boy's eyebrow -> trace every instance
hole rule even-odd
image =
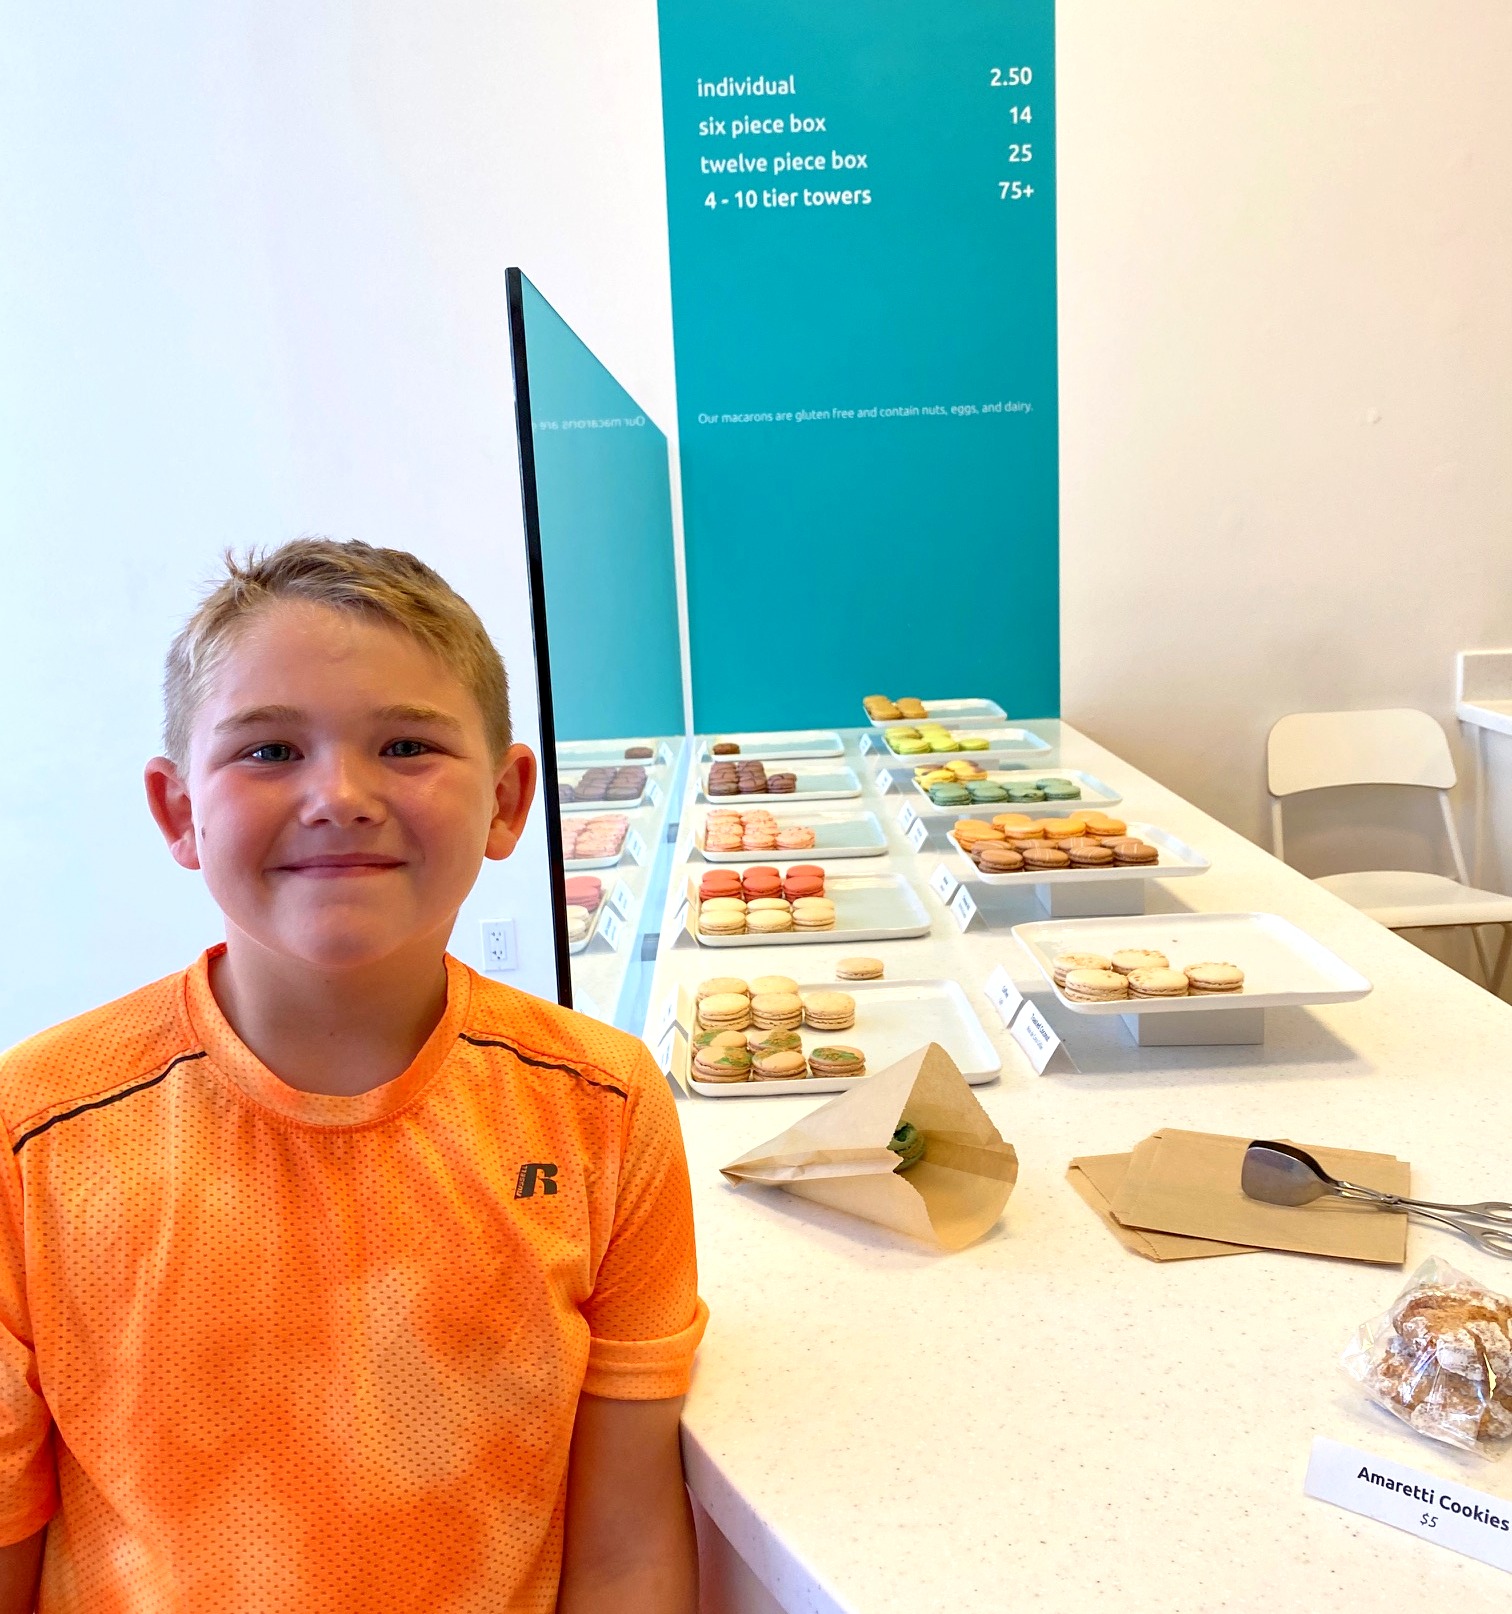
[[[297,708],[280,705],[267,705],[245,709],[217,723],[214,732],[223,733],[260,725],[279,724],[296,725],[307,721],[306,713]],[[379,708],[373,715],[380,720],[431,724],[460,733],[464,726],[458,719],[437,707],[422,704],[402,703]]]

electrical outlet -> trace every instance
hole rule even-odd
[[[518,959],[516,922],[512,919],[495,921],[484,921],[481,925],[483,960],[483,973],[490,974],[508,972],[518,968]]]

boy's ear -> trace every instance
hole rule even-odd
[[[200,869],[191,802],[187,786],[183,781],[175,764],[168,758],[160,756],[152,759],[146,765],[144,779],[149,809],[163,836],[175,861],[187,869]]]
[[[500,763],[495,786],[495,810],[485,849],[485,857],[500,861],[511,855],[520,840],[535,795],[538,772],[536,758],[526,745],[513,745]]]

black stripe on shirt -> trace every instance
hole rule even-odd
[[[614,1093],[623,1099],[628,1099],[629,1095],[625,1089],[610,1082],[597,1079],[570,1065],[532,1057],[507,1041],[479,1038],[461,1032],[460,1039],[475,1047],[489,1047],[500,1048],[510,1052],[523,1062],[534,1067],[560,1071],[588,1084]]]
[[[157,1075],[105,1098],[89,1102],[54,1116],[23,1134],[13,1146],[12,1153],[16,1156],[27,1142],[59,1123],[113,1104],[159,1084],[181,1063],[208,1057],[204,1049],[176,1057]]]

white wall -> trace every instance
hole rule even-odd
[[[1064,709],[1068,718],[1252,837],[1266,843],[1263,747],[1269,724],[1289,710],[1417,705],[1452,723],[1454,651],[1512,642],[1512,128],[1512,10],[1501,0],[1060,0],[1059,23]],[[1293,859],[1310,872],[1376,861],[1428,867],[1436,826],[1406,803],[1378,798],[1363,811],[1400,814],[1401,832],[1356,846],[1361,816],[1306,802],[1288,819]]]
[[[0,797],[0,1045],[181,965],[221,932],[197,878],[171,864],[142,805],[140,764],[157,749],[160,657],[218,551],[315,530],[415,548],[476,603],[512,665],[523,738],[534,730],[502,274],[517,261],[653,410],[649,356],[669,347],[666,274],[635,272],[661,225],[656,53],[650,6],[451,3],[346,5],[337,0],[161,0],[93,5],[88,17],[30,0],[7,10],[7,89],[0,101],[0,344],[0,546],[5,560],[0,679],[9,699],[10,784]],[[488,865],[454,939],[460,954],[478,963],[477,919],[518,913],[525,922],[519,985],[552,991],[541,818],[513,864]]]

